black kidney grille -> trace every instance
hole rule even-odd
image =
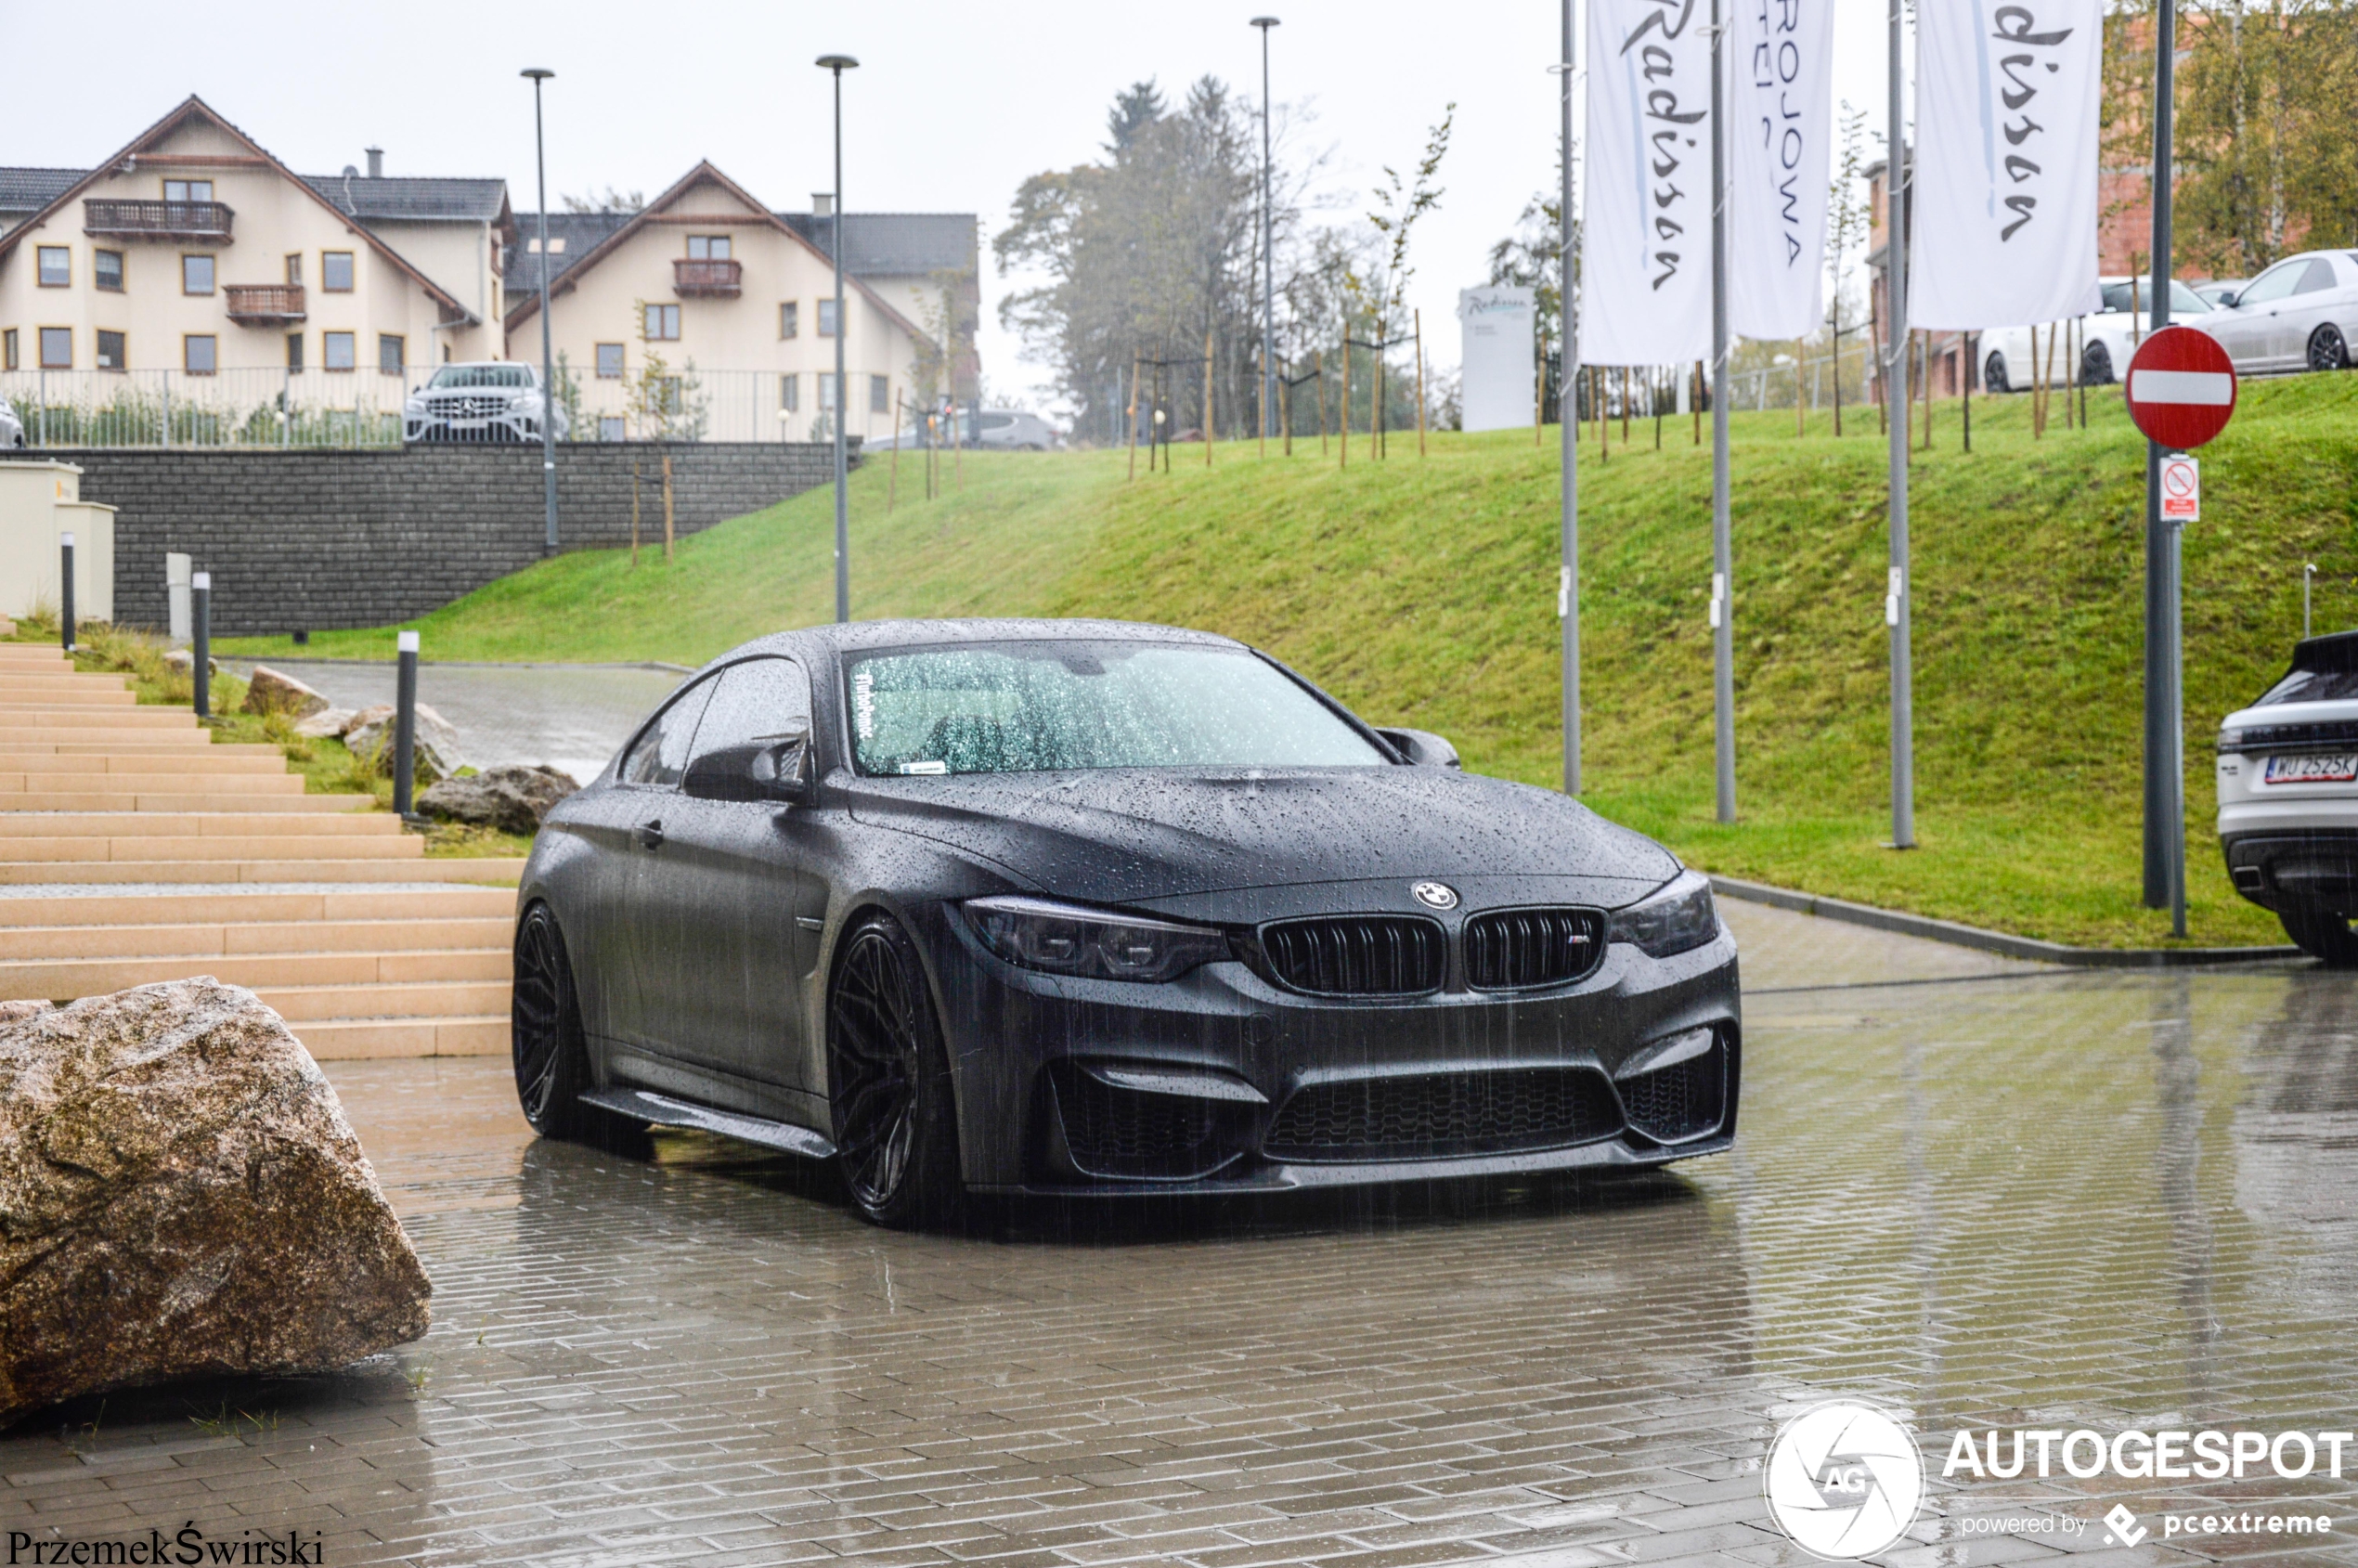
[[[1379,1078],[1306,1086],[1288,1098],[1264,1143],[1264,1152],[1275,1158],[1331,1160],[1432,1158],[1563,1146],[1612,1135],[1622,1121],[1603,1075],[1587,1069],[1523,1069]]]
[[[1507,990],[1565,984],[1586,977],[1601,962],[1605,948],[1605,919],[1601,912],[1579,909],[1529,909],[1495,912],[1475,916],[1466,923],[1463,938],[1468,985],[1480,990]]]
[[[1411,995],[1435,991],[1442,985],[1446,970],[1446,941],[1438,924],[1419,917],[1374,915],[1304,919],[1263,926],[1258,934],[1261,950],[1276,979],[1296,991],[1335,996]]]
[[[1717,1044],[1700,1056],[1620,1081],[1617,1085],[1630,1125],[1648,1135],[1666,1143],[1702,1135],[1718,1126],[1724,1118],[1725,1079],[1724,1049]]]
[[[1182,1177],[1204,1173],[1225,1162],[1238,1142],[1232,1133],[1236,1108],[1227,1103],[1183,1095],[1145,1093],[1108,1085],[1069,1062],[1058,1062],[1050,1069],[1056,1104],[1073,1160],[1087,1173],[1108,1176]]]

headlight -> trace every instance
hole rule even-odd
[[[1612,914],[1608,941],[1631,943],[1652,957],[1663,958],[1703,945],[1716,937],[1718,927],[1709,881],[1697,872],[1687,871],[1645,901]]]
[[[993,897],[969,901],[961,907],[978,937],[996,955],[1017,965],[1060,975],[1157,982],[1171,980],[1204,963],[1229,956],[1226,935],[1216,929],[1138,918],[1022,897]]]

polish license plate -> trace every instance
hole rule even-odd
[[[2311,754],[2270,757],[2265,768],[2262,781],[2267,784],[2345,783],[2358,781],[2358,754]]]

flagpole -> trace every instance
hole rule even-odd
[[[1561,672],[1562,777],[1564,793],[1576,796],[1581,788],[1578,511],[1576,465],[1579,428],[1562,399],[1574,382],[1577,342],[1574,304],[1574,81],[1577,61],[1574,0],[1562,0],[1562,48],[1561,66],[1561,171],[1560,402],[1561,497],[1559,603]],[[1544,418],[1544,371],[1540,412]]]
[[[1903,96],[1903,0],[1889,0],[1886,271],[1890,324],[1885,365],[1886,405],[1894,412],[1888,421],[1889,576],[1885,609],[1890,639],[1890,777],[1893,849],[1914,848],[1911,609],[1907,422],[1904,393],[1907,333],[1907,219],[1909,175]]]
[[[1717,822],[1736,821],[1731,604],[1732,553],[1730,509],[1730,448],[1727,376],[1730,349],[1727,293],[1727,245],[1723,72],[1724,39],[1720,0],[1713,0],[1711,46],[1713,402],[1713,533],[1714,568],[1710,613],[1714,631],[1715,735]]]

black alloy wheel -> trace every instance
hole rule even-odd
[[[2322,372],[2345,369],[2349,363],[2348,346],[2339,329],[2331,322],[2319,326],[2311,335],[2307,347],[2307,366],[2310,370]]]
[[[1990,395],[2004,395],[2012,391],[2008,379],[2004,358],[1999,351],[1992,350],[1987,357],[1984,369],[1985,391]]]
[[[600,1133],[602,1114],[577,1098],[591,1082],[586,1045],[570,966],[561,931],[547,902],[535,901],[519,923],[514,948],[512,995],[512,1050],[520,1107],[528,1123],[543,1137],[582,1141]]]
[[[2349,918],[2332,912],[2280,912],[2280,920],[2290,940],[2329,968],[2341,969],[2358,967],[2358,934],[2353,934]]]
[[[2087,344],[2082,356],[2080,381],[2083,385],[2108,385],[2114,382],[2114,371],[2108,350],[2102,342],[2092,342]]]
[[[853,1203],[868,1222],[896,1230],[944,1225],[956,1218],[965,1198],[959,1167],[953,1096],[946,1053],[915,945],[897,921],[880,912],[858,921],[842,943],[828,1006],[828,1043],[833,1118],[840,1168]]]

